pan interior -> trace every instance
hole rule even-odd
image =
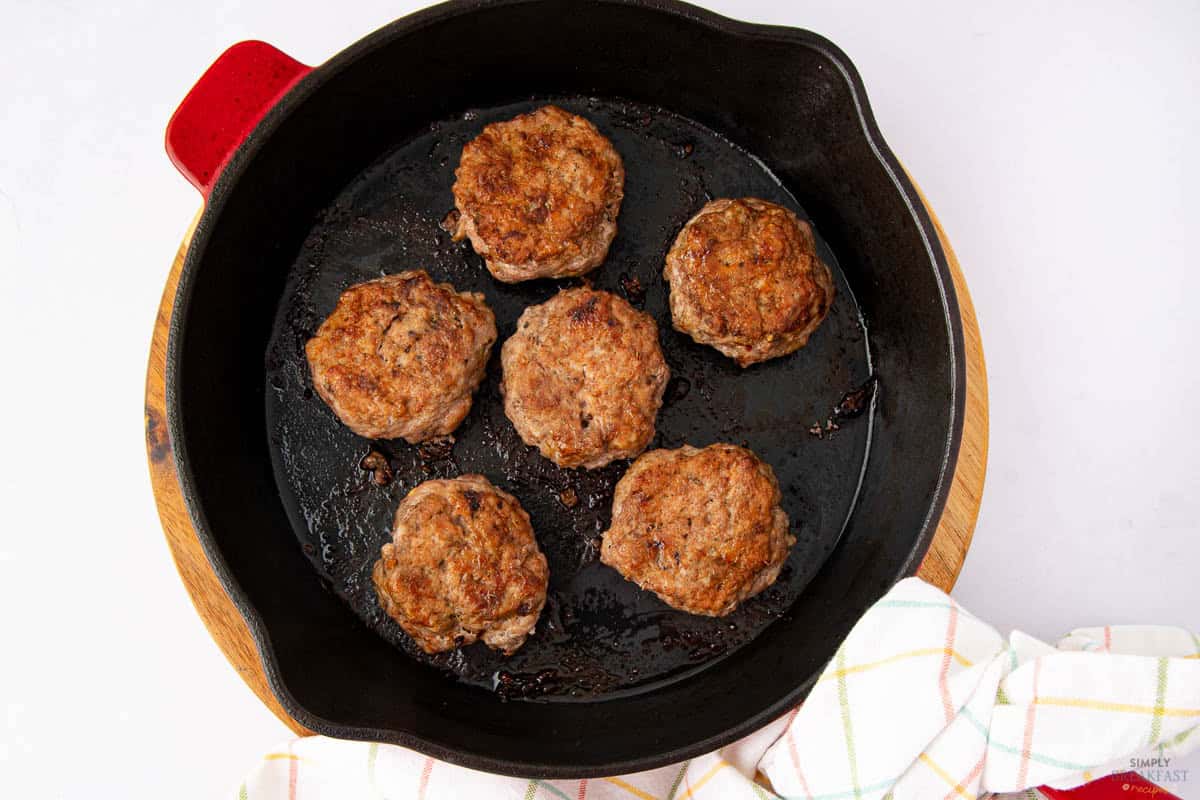
[[[832,551],[853,510],[870,446],[873,402],[862,416],[824,430],[838,401],[872,377],[867,335],[858,306],[836,259],[815,227],[819,253],[832,269],[838,293],[828,318],[800,352],[746,369],[672,329],[661,265],[681,226],[709,199],[752,195],[785,205],[807,220],[805,211],[759,159],[694,121],[646,104],[581,96],[553,96],[493,107],[468,109],[432,124],[366,169],[321,213],[292,266],[278,307],[266,357],[266,419],[276,483],[298,542],[321,580],[369,627],[411,657],[504,699],[574,702],[646,692],[700,671],[736,651],[786,614]],[[467,242],[454,243],[439,224],[453,207],[451,188],[461,148],[487,124],[531,110],[548,101],[589,118],[612,141],[626,163],[625,195],[617,235],[605,263],[585,278],[594,286],[623,296],[655,317],[671,377],[652,448],[729,442],[749,447],[774,468],[797,542],[776,584],[726,618],[714,619],[677,612],[597,561],[600,535],[608,525],[613,487],[629,465],[626,460],[595,471],[559,469],[522,443],[504,414],[499,394],[499,350],[524,309],[579,281],[537,281],[508,286],[493,280]],[[401,441],[367,441],[349,432],[314,393],[303,349],[342,291],[360,281],[419,267],[460,290],[482,291],[496,316],[500,336],[474,406],[449,447],[413,446]],[[478,472],[517,496],[529,514],[551,570],[548,602],[535,633],[515,655],[506,658],[480,644],[429,657],[379,608],[369,576],[401,498],[423,480]],[[387,456],[395,478],[383,487],[359,463],[372,449]]]

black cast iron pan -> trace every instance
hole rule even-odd
[[[260,43],[236,47],[203,78],[172,122],[167,145],[185,173],[210,195],[183,268],[171,327],[167,390],[169,424],[184,494],[205,551],[255,637],[271,687],[292,717],[321,734],[399,743],[474,768],[528,776],[583,777],[641,770],[689,757],[747,734],[797,703],[857,617],[900,577],[916,572],[943,508],[960,436],[964,381],[958,312],[943,251],[919,200],[877,131],[857,75],[841,51],[809,32],[742,24],[675,2],[521,0],[506,2],[453,2],[401,19],[311,71]],[[345,287],[371,277],[420,266],[461,288],[485,292],[504,339],[523,308],[551,296],[560,283],[498,284],[465,243],[454,244],[439,223],[452,207],[450,189],[461,146],[487,124],[553,101],[594,121],[623,154],[627,175],[619,232],[605,264],[588,278],[654,314],[673,376],[653,447],[728,441],[747,445],[773,464],[798,541],[778,583],[725,620],[676,613],[596,561],[596,548],[624,462],[594,472],[559,470],[518,440],[498,401],[498,349],[474,408],[449,448],[363,441],[346,430],[312,392],[302,347]],[[425,657],[377,607],[367,576],[400,498],[421,480],[480,471],[522,499],[551,564],[551,597],[535,637],[509,659],[476,645],[439,657]],[[779,201],[811,220],[839,291],[830,316],[802,352],[744,370],[671,329],[661,268],[666,250],[685,220],[711,197],[748,195]],[[388,459],[390,481],[361,468],[369,451]],[[250,130],[227,163],[225,149]]]

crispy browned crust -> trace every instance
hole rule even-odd
[[[547,106],[509,121],[491,124],[464,147],[453,190],[456,206],[460,214],[454,238],[468,237],[492,274],[501,281],[514,282],[543,277],[557,278],[581,275],[602,263],[616,231],[616,221],[623,196],[624,170],[620,155],[590,121],[553,106]]]
[[[834,299],[834,286],[829,268],[817,257],[811,227],[782,206],[754,198],[715,200],[705,205],[682,229],[668,254],[663,275],[670,284],[670,303],[674,328],[736,360],[743,367],[793,352],[803,346],[825,317]]]
[[[450,434],[461,422],[471,408],[472,394],[482,379],[491,349],[497,337],[494,316],[480,293],[458,293],[449,283],[435,284],[425,271],[408,271],[355,285],[342,294],[334,310],[305,347],[315,389],[346,426],[363,437],[380,439],[401,438],[414,443]]]
[[[490,647],[511,655],[533,630],[545,602],[549,571],[547,561],[538,548],[528,515],[513,496],[495,487],[481,475],[467,475],[451,480],[431,480],[417,486],[402,501],[395,516],[392,541],[385,544],[371,574],[381,606],[428,653],[442,652],[481,639]]]
[[[772,469],[751,451],[728,444],[715,444],[702,449],[685,446],[677,450],[653,450],[637,459],[615,488],[611,528],[603,536],[600,560],[677,609],[700,615],[723,616],[733,611],[739,603],[774,583],[795,539],[788,531],[788,517],[780,507],[781,493]]]
[[[543,304],[527,308],[518,321],[517,330],[502,346],[504,410],[523,440],[559,466],[593,468],[640,453],[651,441],[669,372],[659,345],[657,327],[651,316],[633,309],[626,301],[607,292],[581,287],[563,291]]]

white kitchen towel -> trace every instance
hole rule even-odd
[[[311,737],[296,740],[265,756],[236,792],[240,800],[321,800],[351,797],[429,800],[453,798],[509,798],[523,800],[715,800],[726,798],[809,800],[974,798],[1043,786],[1070,788],[1120,770],[1135,757],[1167,758],[1191,749],[1200,739],[1200,637],[1176,628],[1133,626],[1078,629],[1053,647],[1015,631],[1006,642],[997,631],[966,612],[945,593],[915,578],[901,581],[856,624],[800,708],[733,745],[684,763],[642,773],[587,780],[531,780],[496,776],[450,765],[400,747]]]

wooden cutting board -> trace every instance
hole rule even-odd
[[[199,214],[188,228],[168,274],[154,328],[145,388],[145,430],[151,479],[160,518],[175,564],[195,607],[218,646],[249,687],[276,716],[300,735],[310,732],[287,715],[270,690],[254,641],[239,612],[223,589],[205,557],[181,495],[166,425],[165,378],[168,332],[179,275]],[[954,586],[969,547],[982,496],[988,448],[988,403],[984,356],[975,313],[958,261],[938,220],[929,210],[948,257],[962,317],[965,351],[967,392],[963,435],[951,490],[932,545],[918,572],[921,578],[948,591]]]

